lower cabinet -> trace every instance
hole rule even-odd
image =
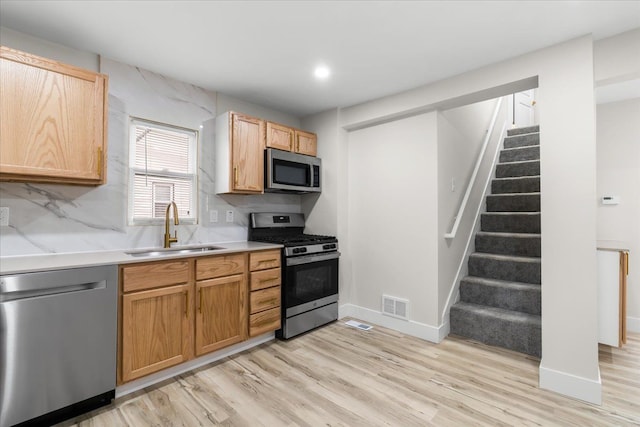
[[[251,258],[258,265],[254,269],[269,268],[251,273],[255,291],[251,293],[251,314],[249,308],[249,262],[247,253],[240,253],[128,264],[120,266],[118,361],[117,383],[121,384],[170,367],[208,353],[245,340],[249,337],[277,329],[280,325],[280,279],[279,252],[261,251]]]
[[[196,352],[197,356],[246,340],[247,319],[246,312],[246,300],[247,288],[245,275],[236,275],[234,276],[198,281],[196,285],[196,292],[198,296],[198,310],[196,314]]]
[[[191,285],[186,284],[132,293],[122,296],[122,357],[121,362],[122,382],[129,381],[166,368],[185,362],[191,358],[190,323],[189,302]]]
[[[250,278],[249,333],[250,338],[271,331],[278,330],[281,326],[281,283],[280,250],[269,250],[249,254]]]

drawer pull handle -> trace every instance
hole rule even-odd
[[[188,291],[186,291],[184,292],[185,298],[185,316],[188,317],[189,300],[188,297]]]
[[[199,312],[202,313],[203,299],[203,293],[201,288],[199,291]]]

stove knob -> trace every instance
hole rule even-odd
[[[336,247],[336,245],[334,244],[325,244],[327,245],[323,245],[323,249],[326,250],[331,249],[335,249]]]

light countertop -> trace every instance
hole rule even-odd
[[[614,240],[597,240],[597,250],[622,251],[629,251],[630,246],[627,242]]]
[[[151,250],[156,248],[139,248],[128,250],[97,251],[87,252],[27,255],[21,256],[14,256],[0,257],[0,275],[16,274],[40,271],[87,267],[102,265],[135,263],[157,261],[170,259],[219,255],[237,252],[243,252],[270,249],[280,249],[283,245],[244,241],[241,242],[213,243],[209,245],[222,248],[212,251],[189,253],[170,253],[159,256],[142,257],[130,255],[125,252],[137,252],[147,249]],[[182,248],[208,246],[204,244],[185,246]]]

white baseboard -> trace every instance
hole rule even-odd
[[[627,316],[627,331],[629,332],[640,333],[640,318],[635,317]]]
[[[388,328],[435,343],[441,342],[449,333],[449,322],[437,327],[414,321],[400,319],[384,315],[380,312],[352,304],[344,304],[339,307],[339,318],[348,317],[353,317],[363,321],[370,322]]]
[[[208,364],[267,342],[274,340],[276,334],[272,333],[262,335],[209,354],[200,357],[181,364],[127,383],[116,388],[116,398],[123,396],[186,372]]]
[[[598,377],[597,381],[543,367],[545,361],[541,361],[539,372],[539,388],[556,392],[563,395],[598,405],[602,405],[602,385],[600,376],[600,372],[598,369]]]

